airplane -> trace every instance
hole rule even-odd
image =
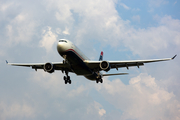
[[[64,80],[66,85],[67,83],[71,84],[71,80],[69,75],[67,74],[70,72],[74,73],[77,75],[81,75],[92,81],[96,81],[96,83],[103,83],[103,79],[101,79],[105,76],[120,75],[124,75],[129,73],[121,73],[109,74],[105,74],[101,73],[101,71],[105,71],[107,72],[111,69],[117,69],[118,71],[118,68],[127,67],[125,68],[129,69],[129,67],[136,66],[139,68],[139,67],[144,65],[144,63],[156,62],[163,61],[173,60],[177,55],[171,58],[158,59],[140,60],[135,60],[115,61],[107,61],[103,60],[103,52],[101,52],[100,56],[99,61],[92,61],[85,56],[71,41],[64,39],[61,39],[58,41],[57,48],[58,53],[65,59],[61,62],[57,62],[37,63],[8,63],[6,59],[6,64],[16,66],[31,67],[37,71],[37,69],[44,69],[45,72],[52,73],[56,71],[54,70],[61,70],[63,74],[65,72]]]

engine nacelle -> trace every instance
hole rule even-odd
[[[107,72],[108,71],[112,68],[111,67],[109,63],[110,62],[104,61],[103,60],[100,64],[100,68],[105,71]]]
[[[49,73],[53,73],[54,71],[54,67],[52,63],[46,63],[44,66],[44,71],[48,72]]]

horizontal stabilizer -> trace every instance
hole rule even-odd
[[[115,74],[104,74],[101,76],[107,76],[120,75],[125,75],[129,73],[117,73]]]

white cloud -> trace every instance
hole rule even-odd
[[[118,119],[137,119],[141,120],[146,119],[152,120],[161,119],[179,119],[180,117],[180,103],[175,95],[171,92],[169,92],[164,89],[157,84],[157,80],[149,75],[145,74],[140,74],[140,75],[131,79],[128,85],[123,84],[119,79],[111,81],[107,80],[104,81],[107,81],[102,84],[104,85],[98,85],[98,89],[97,89],[104,97],[107,101],[114,105],[114,107],[115,107],[123,112],[122,116]]]
[[[88,38],[88,39],[92,39],[96,37],[96,38],[101,37],[105,34],[103,30],[105,29],[109,30],[103,25],[107,23],[109,28],[111,25],[110,24],[113,24],[114,26],[114,20],[118,20],[116,19],[119,18],[116,9],[114,9],[115,4],[114,1],[108,0],[103,1],[99,0],[87,1],[81,1],[81,0],[78,2],[67,1],[62,3],[62,1],[48,1],[49,3],[48,8],[49,10],[53,10],[54,8],[58,8],[58,12],[56,12],[54,13],[58,21],[59,20],[60,21],[64,28],[66,28],[64,32],[67,34],[72,33],[71,35],[76,36],[72,38],[76,41],[77,45],[81,45],[84,40]],[[68,32],[65,32],[66,30],[68,28]],[[75,16],[74,18],[73,14],[74,12]],[[108,24],[109,22],[111,23],[109,24]],[[78,23],[75,22],[77,22],[78,20]],[[76,17],[76,21],[75,20]],[[92,35],[93,33],[93,37]]]
[[[97,83],[88,81],[84,85],[82,81],[81,84],[77,84],[79,80],[83,79],[80,77],[73,77],[72,81],[74,85],[65,85],[64,83],[63,76],[59,76],[59,72],[57,75],[56,73],[50,74],[47,73],[42,70],[40,72],[40,69],[37,73],[33,73],[30,75],[34,77],[33,78],[29,80],[36,84],[38,87],[39,91],[36,92],[39,94],[43,94],[38,92],[40,92],[40,89],[46,93],[46,97],[52,99],[54,99],[48,104],[43,104],[44,106],[42,107],[48,107],[53,105],[57,106],[54,109],[60,113],[56,116],[60,115],[62,117],[65,115],[67,119],[85,119],[85,118],[89,120],[93,118],[94,119],[100,119],[100,118],[105,116],[106,115],[106,111],[103,107],[100,102],[95,101],[88,95],[92,88],[92,90],[94,90],[94,86]],[[47,113],[46,117],[48,118],[51,117],[52,113],[53,112],[49,112],[49,116]],[[40,102],[44,103],[49,102],[45,99],[44,99]],[[38,108],[42,106],[37,104],[36,109],[38,112]],[[72,114],[70,116],[66,116],[68,112],[70,114]],[[43,113],[47,112],[43,109]],[[78,78],[78,81],[75,80]],[[34,99],[33,97],[33,101],[35,101]],[[81,80],[84,81],[84,80],[85,79]]]
[[[166,0],[149,0],[149,6],[154,7],[160,7],[161,5],[168,4],[168,1]]]
[[[98,112],[101,117],[106,114],[106,111],[101,107],[103,107],[100,103],[96,102],[94,102],[94,107],[98,110],[96,111],[100,111]]]
[[[100,109],[99,111],[99,115],[102,116],[107,113],[106,112],[104,109]]]
[[[61,74],[57,76],[57,74],[53,73],[54,74],[50,74],[46,72],[45,72],[42,70],[38,70],[37,74],[36,72],[35,74],[34,71],[31,74],[33,78],[32,81],[33,82],[37,84],[44,89],[49,91],[50,92],[52,96],[57,97],[61,94],[67,94],[68,90],[67,92],[67,85],[66,87],[64,83],[63,76]],[[61,72],[59,71],[54,71],[57,72]]]
[[[2,2],[0,6],[0,11],[5,11],[15,3],[13,2],[10,2],[6,3],[3,4]]]
[[[180,32],[178,29],[178,28],[180,25],[180,21],[172,19],[170,16],[164,16],[164,17],[160,19],[160,25],[156,27],[150,27],[146,29],[141,29],[135,30],[134,28],[128,29],[130,30],[125,32],[127,32],[124,37],[124,44],[133,51],[133,53],[140,55],[145,55],[149,56],[158,52],[163,53],[162,51],[166,49],[170,49],[171,45],[173,45],[177,47],[176,49],[179,49],[179,45]]]
[[[56,31],[57,34],[61,34],[61,29],[59,28],[57,28]]]
[[[98,112],[98,114],[97,118],[94,119],[100,118],[103,117],[106,113],[107,112],[103,109],[101,104],[95,101],[94,102],[90,104],[87,108],[87,113],[92,115],[95,113],[93,112]]]
[[[121,6],[128,10],[131,8],[129,7],[123,3],[120,3]]]
[[[171,44],[178,45],[179,43],[179,32],[176,26],[168,25],[175,22],[178,26],[178,20],[174,22],[172,18],[167,20],[168,22],[164,23],[163,21],[156,27],[149,27],[146,29],[136,29],[129,25],[130,21],[125,21],[121,19],[117,12],[115,8],[115,3],[108,0],[104,2],[98,1],[85,1],[87,2],[79,1],[83,4],[80,6],[76,2],[72,4],[68,3],[69,2],[65,3],[67,7],[64,10],[62,5],[57,0],[52,3],[56,8],[57,6],[59,13],[63,12],[68,14],[64,14],[57,16],[57,20],[64,16],[68,20],[60,20],[66,25],[63,25],[64,31],[63,30],[64,35],[70,34],[71,31],[72,40],[76,42],[74,43],[78,46],[82,45],[86,39],[89,48],[93,44],[92,40],[90,43],[89,40],[95,39],[101,42],[105,45],[110,45],[114,47],[121,45],[123,45],[130,49],[135,54],[146,56],[150,56],[158,51],[160,54],[164,50],[169,48]],[[139,15],[137,15],[132,17],[132,20],[139,22],[141,19]],[[76,20],[81,20],[77,23],[79,24],[75,23],[75,17],[73,17],[74,12],[76,15]],[[164,19],[168,16],[164,16],[164,17],[160,19]],[[109,44],[109,39],[111,41]],[[163,3],[162,1],[159,3]]]
[[[55,16],[56,16],[57,20],[61,21],[59,22],[64,22],[66,24],[70,24],[72,23],[69,23],[73,21],[72,14],[70,11],[70,8],[68,7],[63,6],[65,7],[60,6],[63,7],[58,11],[60,12],[57,12]]]
[[[10,44],[14,44],[14,43],[16,44],[20,42],[26,42],[30,41],[33,35],[35,35],[34,30],[35,32],[36,23],[32,20],[31,20],[32,18],[28,15],[25,13],[21,13],[17,15],[14,19],[10,20],[9,24],[6,25],[6,35],[8,39],[7,43],[8,42]]]
[[[23,103],[25,104],[13,103],[10,105],[1,101],[0,104],[0,112],[1,110],[0,115],[0,119],[3,120],[15,118],[20,118],[18,119],[27,118],[34,118],[35,116],[35,112],[33,108],[27,104]]]
[[[78,87],[78,88],[71,90],[68,94],[69,97],[77,96],[77,95],[82,93],[82,92],[86,90],[86,88],[85,87],[81,85],[81,86]]]
[[[64,31],[63,30],[63,34],[68,35],[70,35],[69,31],[70,30],[66,27]]]
[[[174,19],[170,16],[166,15],[162,18],[161,18],[159,23],[162,25],[167,25],[167,27],[175,31],[178,31],[179,33],[179,29],[178,29],[180,26],[180,20],[178,19]]]
[[[40,47],[44,47],[48,53],[52,48],[53,44],[55,43],[57,39],[57,35],[51,31],[51,27],[47,27],[47,29],[44,29],[43,32],[42,40],[39,42],[40,46]]]

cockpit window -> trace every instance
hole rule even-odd
[[[59,40],[59,42],[66,42],[67,44],[67,41],[65,40]]]

